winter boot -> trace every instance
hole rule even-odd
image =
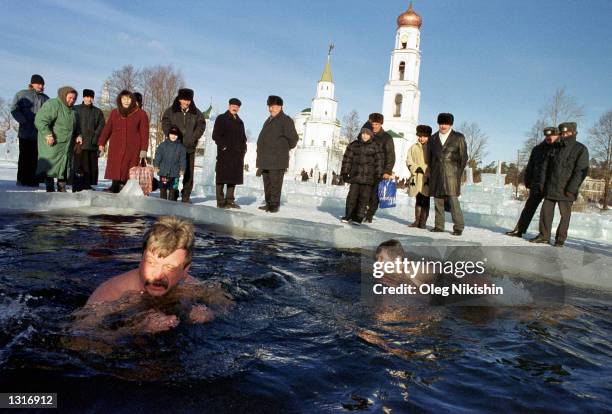
[[[168,198],[168,190],[165,188],[160,188],[160,199],[167,200]]]
[[[420,224],[422,207],[418,205],[415,205],[415,214],[414,212],[415,219],[413,223],[408,226],[412,228],[420,227]]]
[[[426,224],[428,219],[429,213],[429,208],[422,208],[421,210],[419,224],[419,228],[422,229],[426,229]]]
[[[60,192],[66,192],[66,181],[62,181],[58,180],[57,183],[57,191]]]
[[[46,192],[55,192],[55,186],[54,179],[52,178],[47,177],[45,180]]]

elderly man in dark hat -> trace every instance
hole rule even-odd
[[[187,167],[183,178],[182,201],[186,203],[190,203],[190,195],[192,191],[194,182],[193,178],[195,163],[195,154],[198,142],[205,130],[206,124],[205,118],[201,111],[197,108],[193,100],[194,96],[194,90],[183,88],[178,90],[178,94],[171,107],[167,108],[162,117],[162,128],[165,135],[168,135],[170,128],[174,125],[178,127],[182,134],[183,138],[183,143],[187,152]]]
[[[459,132],[453,130],[454,116],[449,113],[439,113],[437,121],[439,129],[428,141],[428,146],[430,169],[429,189],[430,193],[435,199],[435,227],[430,231],[435,232],[443,232],[445,221],[445,201],[448,201],[452,218],[454,225],[452,234],[459,237],[462,233],[464,228],[464,219],[458,198],[460,193],[462,175],[468,160],[466,143],[464,135]]]
[[[541,208],[538,236],[530,241],[536,243],[549,243],[551,234],[555,203],[558,204],[561,216],[555,239],[555,246],[562,247],[567,237],[571,214],[572,203],[577,199],[580,186],[587,175],[589,166],[589,155],[587,147],[576,140],[577,132],[577,124],[573,122],[567,122],[559,125],[559,131],[561,135],[554,157],[548,159],[545,175],[544,194],[545,198]]]
[[[37,163],[38,161],[38,152],[37,145],[38,133],[34,123],[36,113],[49,98],[44,92],[44,86],[45,82],[42,76],[34,73],[31,78],[28,88],[17,92],[13,100],[11,108],[11,114],[19,125],[18,135],[19,141],[19,152],[17,178],[17,185],[37,187],[42,180],[36,176]]]
[[[533,148],[530,155],[529,160],[524,172],[524,181],[525,187],[529,189],[529,196],[522,211],[518,222],[514,230],[505,233],[513,237],[521,237],[527,230],[536,211],[544,196],[545,173],[548,159],[552,157],[559,137],[559,132],[557,127],[547,127],[542,131],[546,139]]]
[[[268,109],[270,114],[269,118],[265,121],[257,141],[257,150],[256,167],[263,177],[265,197],[265,205],[258,208],[274,214],[279,211],[283,179],[284,174],[289,164],[289,151],[297,146],[299,138],[293,120],[283,112],[283,99],[278,96],[269,96],[267,101]]]
[[[228,110],[216,118],[213,131],[212,137],[217,146],[216,177],[216,189],[217,207],[222,208],[231,208],[240,209],[239,205],[235,203],[235,186],[243,184],[244,160],[247,149],[247,139],[244,124],[238,115],[241,105],[241,101],[236,98],[231,98],[229,102]],[[224,195],[224,187],[227,186],[227,191]]]
[[[393,170],[395,163],[395,151],[393,138],[383,129],[384,117],[381,113],[371,113],[368,118],[368,122],[362,127],[370,129],[374,132],[373,143],[377,144],[383,153],[384,162],[383,173],[382,177],[377,180],[373,187],[365,219],[363,220],[367,223],[371,223],[379,205],[378,186],[380,179],[390,179],[393,175]]]
[[[78,191],[82,189],[90,189],[98,183],[98,139],[105,125],[105,119],[102,111],[93,104],[95,93],[92,89],[83,89],[83,100],[81,104],[75,106],[75,110],[78,114],[78,118],[82,140],[82,145],[75,151],[74,166],[74,173],[77,177],[74,178],[73,187],[73,191]],[[83,188],[78,188],[80,183]],[[76,178],[82,176],[81,180]]]

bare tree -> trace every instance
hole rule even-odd
[[[557,89],[547,104],[540,109],[540,118],[546,122],[549,122],[549,126],[556,126],[563,122],[576,122],[584,116],[584,108],[578,104],[575,98],[567,94],[564,87],[562,87]]]
[[[522,153],[529,155],[534,147],[540,143],[543,139],[543,130],[547,125],[546,121],[540,118],[541,119],[536,120],[529,131],[525,135],[526,139],[523,144]]]
[[[596,123],[589,131],[589,146],[592,153],[591,155],[602,163],[604,180],[605,180],[603,200],[603,209],[608,210],[608,199],[610,179],[612,175],[612,111],[605,112]]]
[[[153,148],[155,148],[163,141],[164,137],[162,126],[162,119],[164,111],[172,105],[179,89],[184,86],[184,78],[180,70],[176,70],[170,65],[166,66],[158,66],[147,68],[142,71],[143,75],[143,94],[145,97],[145,110],[149,113],[151,129],[154,139],[150,140],[151,155],[154,153]]]
[[[342,131],[341,135],[345,137],[348,142],[354,140],[357,136],[361,128],[361,124],[359,119],[359,115],[356,110],[352,110],[349,114],[345,115],[342,120]]]
[[[472,123],[464,122],[460,125],[459,130],[464,134],[466,141],[468,157],[468,164],[472,169],[476,169],[486,155],[487,154],[486,149],[488,142],[488,136],[482,131],[477,123],[473,122]]]
[[[545,105],[540,108],[538,118],[534,123],[531,129],[526,134],[526,139],[523,144],[522,152],[528,154],[536,145],[542,141],[543,137],[543,129],[547,127],[557,127],[560,123],[572,121],[575,122],[581,119],[584,115],[584,108],[578,104],[575,98],[567,94],[565,88],[561,87],[556,90],[554,94]]]
[[[105,87],[110,98],[110,104],[113,105],[115,97],[123,90],[128,90],[134,92],[142,89],[142,71],[137,69],[133,65],[125,65],[119,69],[113,71],[109,78],[105,81]]]
[[[5,99],[0,97],[0,143],[6,142],[6,137],[8,132],[12,129],[16,131],[18,126],[16,121],[13,118],[10,111],[11,107],[11,103]]]

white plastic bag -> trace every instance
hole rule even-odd
[[[144,196],[144,194],[140,186],[139,182],[135,179],[129,179],[119,194],[123,196]]]

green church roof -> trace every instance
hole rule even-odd
[[[203,112],[205,119],[210,119],[210,117],[212,110],[212,103],[207,110]]]
[[[311,112],[311,108],[306,108],[301,111],[302,113],[307,112]]]
[[[385,131],[393,138],[402,138],[404,137],[403,133],[398,133],[390,129],[389,129]]]

